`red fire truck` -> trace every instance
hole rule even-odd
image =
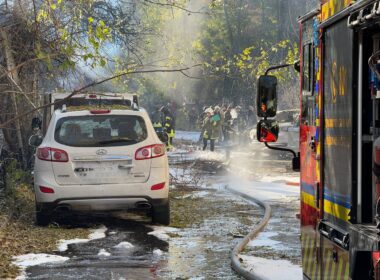
[[[301,89],[300,154],[295,156],[293,162],[295,168],[300,168],[300,178],[302,266],[305,279],[380,279],[380,1],[370,0],[353,1],[349,0],[323,0],[318,8],[299,18],[300,28],[300,50],[301,55],[299,64]],[[282,65],[269,69],[265,76],[260,77],[258,86],[257,105],[258,115],[264,119],[259,122],[257,131],[258,139],[270,147],[270,142],[275,142],[278,135],[278,126],[275,120],[276,108],[276,78],[268,74],[270,70],[288,66]]]

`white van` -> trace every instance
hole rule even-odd
[[[140,209],[145,210],[151,214],[153,223],[168,225],[170,221],[170,214],[168,194],[169,186],[169,177],[168,160],[165,147],[157,135],[146,111],[135,107],[127,110],[97,108],[85,110],[83,106],[72,109],[54,110],[45,137],[37,149],[34,170],[34,185],[36,197],[36,224],[41,225],[47,225],[57,211],[100,212],[117,210]]]

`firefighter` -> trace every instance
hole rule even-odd
[[[213,132],[216,138],[214,139],[219,139],[219,142],[221,142],[222,138],[222,126],[224,122],[224,117],[225,119],[224,113],[219,106],[215,106],[214,109],[214,114],[212,118]]]
[[[204,119],[203,126],[203,150],[206,150],[208,140],[210,140],[210,150],[214,152],[215,146],[215,140],[219,138],[220,133],[221,129],[221,122],[222,120],[219,112],[215,112],[212,108],[208,108],[205,112],[206,114],[205,121]],[[215,108],[218,110],[221,108],[217,107]]]
[[[163,132],[163,112],[161,112],[160,107],[161,106],[155,106],[155,110],[154,111],[151,115],[151,119],[153,124],[153,126],[156,132]]]
[[[163,113],[163,120],[164,118],[163,125],[163,129],[168,135],[167,150],[173,149],[172,148],[172,142],[175,135],[175,120],[173,115],[170,111],[167,106],[165,106],[161,108],[161,112]]]
[[[203,146],[203,151],[205,151],[207,147],[208,142],[210,139],[210,150],[213,151],[214,149],[214,140],[211,138],[212,134],[212,130],[211,119],[213,112],[212,108],[206,108],[206,110],[204,112],[205,117],[204,118],[202,126],[202,130]]]

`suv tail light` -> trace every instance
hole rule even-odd
[[[54,193],[54,189],[47,187],[43,186],[39,186],[41,192],[44,193]]]
[[[159,190],[164,188],[165,186],[165,182],[161,183],[151,186],[151,190]]]
[[[154,145],[146,146],[138,149],[135,154],[135,159],[138,160],[142,160],[160,157],[164,155],[165,155],[165,145],[163,144],[156,144]]]
[[[66,151],[59,149],[48,147],[44,147],[42,148],[38,148],[37,151],[37,156],[40,160],[56,162],[68,162],[68,155]]]

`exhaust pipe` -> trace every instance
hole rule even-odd
[[[147,202],[141,201],[140,202],[136,202],[135,207],[138,209],[142,209],[147,210],[151,208],[151,204]]]
[[[57,206],[55,210],[59,212],[68,212],[70,211],[70,207],[66,205],[59,205],[61,206]]]

